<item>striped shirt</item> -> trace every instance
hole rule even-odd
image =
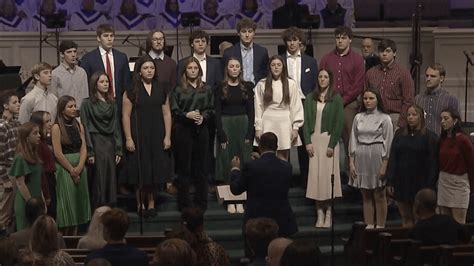
[[[381,65],[371,68],[366,75],[366,87],[377,89],[380,91],[381,96],[384,106],[386,112],[391,113],[399,113],[400,115],[398,126],[403,127],[407,126],[406,116],[408,108],[413,104],[414,98],[415,87],[409,71],[394,61],[385,68]]]
[[[4,118],[0,120],[0,184],[2,184],[9,180],[8,171],[12,164],[15,155],[16,145],[18,133],[18,128],[20,127],[20,123],[16,120],[11,120],[9,121]]]
[[[433,90],[428,90],[428,88],[425,92],[418,94],[415,98],[415,104],[423,108],[425,113],[425,118],[426,128],[427,128],[435,133],[439,136],[441,132],[440,116],[442,111],[447,108],[450,108],[455,110],[460,111],[460,107],[458,99],[454,95],[450,95],[447,91],[440,87]]]
[[[335,50],[334,50],[327,54],[321,59],[320,68],[328,69],[333,72],[334,80],[334,90],[342,96],[344,106],[356,100],[363,90],[365,74],[365,68],[364,61],[361,55],[350,49],[347,54],[340,54]]]

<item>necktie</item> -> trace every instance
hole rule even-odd
[[[109,78],[110,83],[109,86],[109,94],[110,94],[114,97],[115,97],[113,85],[113,75],[110,61],[109,56],[110,55],[109,52],[106,52],[106,72]]]
[[[245,81],[249,81],[253,82],[252,77],[251,78],[252,73],[249,70],[251,63],[252,65],[250,54],[250,48],[244,48],[244,59],[243,57],[244,69],[243,73],[244,79]]]

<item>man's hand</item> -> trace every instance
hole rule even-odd
[[[231,161],[231,168],[239,168],[240,170],[240,164],[241,166],[240,160],[238,156],[234,156],[232,160]]]

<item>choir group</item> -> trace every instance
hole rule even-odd
[[[397,47],[394,41],[387,39],[378,44],[378,64],[366,71],[365,64],[372,53],[365,51],[363,57],[351,47],[353,35],[350,27],[340,26],[334,30],[335,48],[322,57],[318,66],[315,58],[305,54],[305,37],[301,29],[294,27],[283,30],[282,37],[287,49],[283,54],[269,57],[267,49],[253,42],[259,24],[245,17],[235,25],[240,41],[224,51],[222,60],[206,55],[209,33],[197,29],[190,34],[188,42],[194,53],[176,63],[163,52],[166,42],[166,35],[160,29],[150,32],[147,39],[146,54],[136,61],[133,73],[129,73],[127,56],[113,47],[115,28],[108,24],[100,24],[96,29],[99,47],[83,56],[78,65],[76,42],[64,40],[60,46],[63,62],[54,69],[47,63],[37,63],[32,70],[34,86],[20,101],[14,93],[6,92],[1,97],[2,119],[0,123],[0,182],[3,192],[0,203],[0,225],[7,229],[14,216],[17,231],[25,227],[25,202],[33,196],[43,196],[51,214],[56,217],[58,226],[66,234],[76,234],[78,225],[89,222],[92,210],[100,206],[117,204],[118,183],[130,185],[136,190],[138,213],[146,217],[156,216],[155,194],[168,182],[177,188],[179,210],[192,206],[206,210],[210,172],[218,184],[228,184],[232,158],[237,155],[244,163],[251,160],[251,154],[263,133],[272,132],[278,137],[278,158],[288,161],[291,147],[297,146],[301,175],[300,185],[306,186],[306,197],[316,201],[317,221],[315,227],[329,227],[331,223],[331,199],[341,197],[341,173],[349,176],[349,185],[361,190],[363,201],[364,222],[372,227],[384,227],[387,213],[387,193],[397,201],[404,226],[413,225],[413,203],[416,192],[425,187],[437,188],[440,211],[450,215],[458,222],[464,223],[469,202],[470,186],[474,180],[474,150],[470,138],[462,131],[458,100],[441,87],[447,73],[441,64],[433,63],[426,68],[425,89],[415,97],[414,83],[408,70],[396,62]],[[243,212],[243,206],[228,204],[228,212]],[[364,51],[374,47],[371,40],[364,40]],[[334,175],[334,195],[331,194],[331,175]],[[340,158],[347,162],[347,167],[340,163]]]

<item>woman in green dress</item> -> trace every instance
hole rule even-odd
[[[64,235],[77,235],[77,225],[83,224],[89,221],[91,216],[88,187],[87,174],[84,166],[87,156],[87,151],[83,127],[76,119],[77,114],[76,109],[76,103],[73,97],[66,95],[58,98],[56,121],[52,128],[52,141],[54,154],[56,159],[57,201],[57,223],[59,227]]]
[[[122,156],[122,141],[117,108],[112,95],[109,91],[109,87],[110,83],[107,74],[103,71],[98,71],[91,76],[89,85],[90,91],[90,97],[83,100],[81,107],[81,121],[84,127],[88,158],[88,162],[93,168],[92,180],[93,184],[92,189],[92,205],[94,209],[103,205],[115,206],[117,199],[116,166],[120,161]]]
[[[17,190],[14,202],[14,211],[16,219],[16,226],[18,231],[27,227],[27,221],[25,215],[25,206],[27,201],[32,197],[42,197],[41,186],[41,182],[42,168],[37,149],[40,142],[40,138],[39,127],[35,124],[31,122],[27,122],[19,128],[18,139],[16,151],[16,156],[8,174],[16,179]]]

